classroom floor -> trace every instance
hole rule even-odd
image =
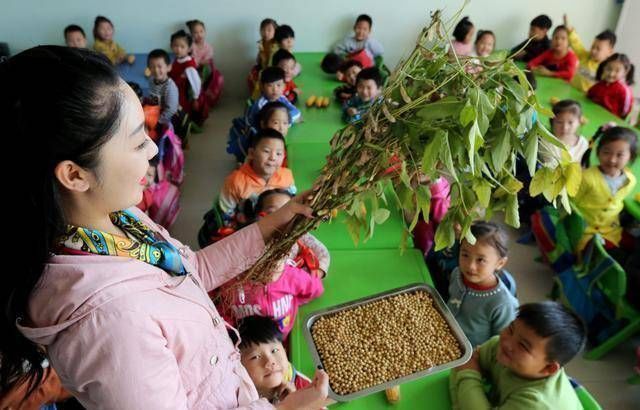
[[[225,152],[227,133],[232,119],[243,111],[243,101],[223,97],[221,104],[213,110],[201,134],[193,134],[190,138],[190,149],[186,153],[186,178],[182,187],[181,212],[171,231],[174,236],[197,250],[197,232],[200,227],[204,213],[209,210],[214,197],[218,194],[224,178],[236,165],[234,159]],[[568,373],[584,385],[605,409],[623,410],[640,408],[640,386],[633,386],[626,383],[626,379],[632,375],[632,367],[635,362],[634,346],[640,345],[640,336],[636,336],[633,340],[621,346],[598,361],[588,361],[581,358],[575,359],[568,367]],[[552,273],[545,265],[533,261],[539,254],[535,245],[521,245],[515,242],[519,234],[514,230],[510,230],[511,241],[508,268],[518,282],[518,295],[521,303],[543,300],[551,289]]]

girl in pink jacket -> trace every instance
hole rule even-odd
[[[311,217],[311,210],[298,200],[218,243],[194,253],[133,206],[141,201],[148,162],[158,150],[144,131],[144,115],[138,99],[107,62],[90,51],[53,46],[40,46],[25,51],[0,64],[0,120],[11,137],[11,152],[27,153],[31,161],[5,181],[12,198],[6,204],[11,220],[21,224],[12,234],[12,260],[20,261],[4,279],[0,292],[0,308],[4,314],[0,324],[0,392],[7,391],[18,382],[33,381],[33,392],[43,378],[43,359],[47,357],[65,387],[88,409],[270,409],[274,406],[260,398],[240,360],[238,349],[230,341],[225,324],[206,294],[250,267],[263,253],[265,241],[278,229],[282,229],[296,213]],[[291,393],[278,406],[284,408],[321,408],[328,391],[328,376],[320,370],[310,388]],[[52,76],[42,77],[37,71],[44,64]]]

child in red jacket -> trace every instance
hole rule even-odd
[[[633,98],[632,91],[630,86],[634,84],[634,67],[630,62],[629,58],[624,54],[616,53],[609,57],[599,65],[596,76],[597,83],[590,88],[587,95],[589,99],[601,105],[619,117],[624,118],[630,113],[633,103]]]
[[[551,48],[541,54],[533,59],[528,63],[527,68],[531,70],[536,74],[546,76],[560,78],[568,82],[571,81],[578,67],[578,59],[574,52],[569,48],[569,33],[567,28],[563,25],[556,27],[553,33]]]

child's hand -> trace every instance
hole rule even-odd
[[[296,95],[300,96],[302,94],[302,90],[300,88],[295,88],[293,91]]]
[[[351,107],[346,110],[348,116],[352,117],[358,114],[358,110],[356,108],[352,107]]]
[[[294,409],[315,409],[322,408],[327,400],[329,383],[329,378],[326,372],[322,370],[318,370],[311,385],[304,389],[290,393],[285,399],[276,406],[277,409],[285,410]]]
[[[575,29],[569,24],[569,21],[566,13],[564,14],[563,15],[563,23],[565,27],[566,27],[569,32],[571,32]]]
[[[474,370],[481,373],[481,368],[479,362],[479,353],[477,349],[474,349],[474,351],[470,360],[466,363],[456,368],[457,371],[466,370]]]
[[[314,269],[310,272],[312,276],[320,279],[324,279],[326,275],[326,271],[325,273],[322,269]]]
[[[267,240],[276,232],[280,230],[284,227],[297,215],[301,215],[310,218],[314,217],[312,208],[308,205],[313,198],[311,189],[296,196],[279,209],[272,213],[267,215],[256,222],[258,225],[264,239]]]
[[[544,76],[552,76],[554,75],[553,71],[550,70],[545,67],[539,66],[541,67],[534,67],[532,71],[536,74]]]
[[[295,392],[296,388],[294,384],[290,382],[288,383],[284,383],[279,386],[275,389],[274,397],[276,402],[280,402],[284,400],[289,394]]]

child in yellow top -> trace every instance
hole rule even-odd
[[[636,183],[636,178],[627,166],[635,160],[637,153],[637,136],[631,129],[617,126],[608,127],[604,125],[594,137],[594,142],[598,142],[597,151],[599,165],[590,167],[583,171],[581,185],[578,193],[573,200],[575,206],[585,219],[587,226],[579,245],[579,250],[583,249],[594,234],[599,233],[605,240],[605,247],[610,248],[617,247],[620,243],[623,231],[620,224],[619,215],[623,209],[624,205],[623,201],[633,190]],[[584,155],[588,166],[589,150]]]
[[[613,54],[617,37],[612,31],[607,29],[596,36],[593,41],[590,50],[586,49],[573,26],[569,25],[566,13],[564,16],[564,24],[568,29],[570,46],[578,58],[580,63],[576,74],[571,82],[572,86],[584,92],[588,91],[590,87],[596,83],[596,74],[599,64]]]
[[[113,40],[114,30],[113,22],[104,16],[97,16],[95,20],[93,29],[94,41],[93,49],[97,52],[103,54],[115,65],[122,63],[127,57],[126,51],[117,43]],[[130,61],[131,64],[134,61]]]

